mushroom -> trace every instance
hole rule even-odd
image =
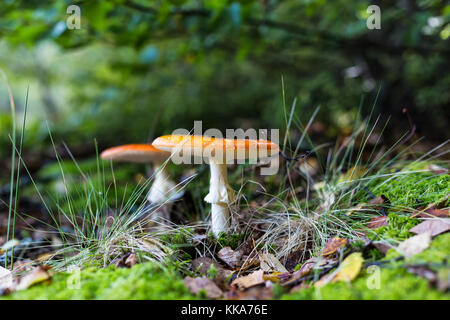
[[[159,137],[153,141],[152,145],[161,150],[170,152],[185,159],[200,158],[210,165],[210,186],[208,195],[203,199],[211,205],[211,211],[212,231],[215,236],[218,236],[220,232],[227,232],[230,226],[230,217],[229,204],[233,202],[235,198],[234,192],[228,183],[227,174],[227,164],[235,162],[235,160],[243,160],[248,159],[255,160],[269,158],[274,154],[278,154],[280,150],[278,145],[268,140],[226,139],[205,136],[185,135],[169,135]]]
[[[145,163],[152,163],[155,174],[154,180],[147,197],[148,201],[153,204],[162,204],[167,201],[174,192],[176,185],[170,178],[165,165],[165,161],[170,157],[170,153],[156,148],[150,144],[129,144],[106,149],[101,154],[101,158],[105,160],[109,160],[126,162]],[[155,221],[164,219],[161,213],[156,215],[152,218]]]

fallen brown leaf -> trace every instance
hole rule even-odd
[[[298,283],[298,280],[305,276],[306,276],[311,273],[314,269],[315,268],[320,268],[329,265],[331,266],[337,263],[336,262],[335,260],[327,260],[326,258],[322,257],[313,257],[308,260],[302,265],[300,269],[294,272],[289,280],[284,282],[283,285],[286,286],[290,286]]]
[[[367,203],[361,203],[354,207],[349,209],[346,213],[347,216],[349,216],[356,212],[373,213],[380,210],[386,205],[390,204],[390,203],[389,199],[383,194],[373,199]]]
[[[308,260],[300,267],[300,269],[293,273],[293,279],[297,278],[297,279],[302,277],[308,274],[312,271],[314,267],[317,263],[318,262],[317,258],[312,258]],[[320,260],[323,261],[324,265],[326,262],[326,260],[324,259]]]
[[[317,282],[314,283],[314,287],[322,287],[327,284],[331,282],[335,275],[335,273],[330,273],[332,274],[326,274],[320,278]]]
[[[305,251],[304,248],[300,248],[302,249],[298,249],[290,253],[284,260],[284,265],[288,271],[293,271],[295,268],[300,262],[303,256]]]
[[[409,230],[410,232],[418,234],[422,234],[428,232],[430,233],[431,237],[433,237],[442,233],[446,232],[450,230],[450,219],[448,218],[446,219],[430,219],[423,222],[417,225]]]
[[[438,165],[434,164],[430,164],[429,166],[428,164],[428,170],[429,170],[433,173],[437,175],[445,174],[449,172],[449,170],[448,169]]]
[[[222,297],[223,293],[222,291],[213,281],[206,277],[199,277],[195,278],[187,277],[184,280],[184,282],[185,286],[189,288],[190,291],[194,294],[196,294],[202,290],[204,290],[205,291],[208,298],[215,299]]]
[[[131,253],[127,258],[125,261],[125,265],[129,267],[132,267],[137,264],[137,258],[135,253]]]
[[[428,280],[431,283],[435,283],[437,280],[437,275],[435,272],[424,266],[410,266],[407,268],[408,272],[409,272],[424,278]]]
[[[258,270],[246,276],[242,276],[237,278],[231,283],[232,287],[234,286],[241,290],[264,283],[265,281],[263,275],[264,274],[263,270]]]
[[[290,276],[290,273],[288,272],[283,273],[274,271],[276,272],[270,273],[272,274],[263,275],[263,279],[266,281],[270,281],[276,283],[282,282],[287,280]]]
[[[234,300],[268,300],[273,299],[273,292],[271,288],[261,287],[254,287],[248,289],[244,291],[233,289],[225,293],[225,299]]]
[[[28,288],[38,283],[40,283],[50,279],[51,278],[50,269],[49,267],[40,265],[36,267],[32,269],[32,271],[20,279],[20,281],[17,286],[15,290],[23,290]]]
[[[368,204],[373,206],[374,205],[380,205],[386,203],[390,203],[389,199],[383,194],[375,198],[368,202]],[[378,210],[381,209],[381,206],[377,207],[374,207],[374,210]]]
[[[273,254],[269,253],[261,253],[259,256],[260,265],[261,269],[265,272],[271,272],[276,271],[280,273],[284,273],[288,272],[287,270],[281,263]]]
[[[334,238],[329,239],[326,244],[323,250],[322,254],[323,256],[327,256],[332,254],[336,252],[337,250],[342,248],[346,246],[348,242],[348,240],[344,238],[336,237],[332,237]]]
[[[210,258],[206,257],[195,258],[191,263],[192,265],[192,270],[201,274],[206,274],[212,265],[213,265],[215,269],[218,269],[223,268],[219,263]]]
[[[373,218],[369,221],[369,222],[367,226],[370,229],[376,229],[381,227],[387,225],[387,216],[378,216]]]
[[[428,208],[421,211],[417,210],[412,213],[411,217],[416,218],[416,217],[427,218],[431,218],[435,217],[440,218],[445,218],[450,217],[450,209],[449,209]]]
[[[0,290],[6,289],[12,285],[12,275],[11,271],[0,266]]]
[[[197,272],[202,275],[206,275],[210,269],[211,265],[217,270],[217,274],[214,281],[221,289],[227,289],[227,283],[230,281],[233,271],[226,269],[219,263],[210,258],[206,257],[201,257],[193,260],[191,264],[192,264],[192,270]]]
[[[38,262],[45,262],[53,258],[56,254],[56,252],[51,252],[49,253],[45,253],[38,256],[36,260]]]
[[[385,254],[387,253],[389,249],[393,248],[393,246],[387,242],[381,241],[376,241],[372,243],[375,248],[377,248],[381,253]]]
[[[431,242],[431,234],[429,231],[412,237],[405,240],[398,245],[397,250],[399,252],[404,256],[407,258],[411,257],[423,251],[427,248],[428,248]]]
[[[362,210],[367,204],[365,203],[361,203],[359,204],[354,207],[347,210],[346,215],[349,216],[357,212],[363,211]]]
[[[243,252],[239,250],[232,250],[231,247],[223,247],[217,254],[220,259],[226,264],[230,267],[234,269],[239,267],[242,266],[243,262],[242,260]]]

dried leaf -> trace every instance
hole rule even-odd
[[[361,269],[364,260],[361,252],[355,252],[346,257],[339,267],[335,276],[332,280],[332,282],[343,281],[347,282],[351,282],[359,273]]]
[[[429,232],[432,237],[448,231],[450,230],[450,219],[431,219],[423,222],[410,229],[409,231],[413,233],[419,234],[423,234],[424,233]]]
[[[424,278],[428,280],[431,283],[435,283],[437,280],[437,275],[435,272],[424,266],[410,266],[407,268],[408,272],[409,272]]]
[[[8,288],[12,285],[12,275],[11,271],[0,266],[0,290],[2,290]]]
[[[308,260],[300,267],[300,269],[295,272],[294,271],[293,278],[299,278],[304,276],[310,273],[313,269],[316,264],[317,264],[318,260],[316,258],[312,258]],[[323,263],[327,263],[325,259],[322,259]]]
[[[21,278],[19,283],[16,289],[19,290],[23,290],[28,288],[38,283],[40,283],[50,279],[51,277],[48,267],[39,265],[41,266],[39,266],[35,267],[30,273]]]
[[[197,272],[203,275],[207,274],[211,267],[212,264],[217,271],[217,274],[214,280],[215,282],[220,288],[224,289],[229,281],[231,277],[230,276],[233,272],[233,271],[226,269],[219,263],[210,258],[206,257],[200,257],[192,261],[192,269]]]
[[[38,262],[45,262],[53,258],[57,253],[55,252],[48,252],[50,253],[45,253],[38,256],[36,260]]]
[[[407,258],[411,257],[423,251],[427,248],[428,248],[431,242],[431,234],[430,232],[426,232],[421,234],[420,234],[407,239],[400,243],[398,247],[397,246],[397,251]]]
[[[367,226],[370,229],[376,229],[381,227],[387,225],[387,216],[378,216],[373,218],[369,221],[369,222]]]
[[[285,258],[284,263],[284,265],[288,271],[293,271],[295,268],[300,262],[304,254],[304,248],[302,248],[292,252]]]
[[[230,248],[232,247],[223,247],[218,253],[218,257],[225,263],[230,267],[234,269],[240,267],[243,263],[242,259],[243,253],[243,252],[239,250],[235,251]]]
[[[323,256],[327,256],[332,254],[336,252],[339,249],[343,248],[348,242],[348,240],[344,238],[336,237],[332,237],[334,238],[329,239],[326,244],[323,250],[322,254]]]
[[[387,242],[380,241],[376,241],[372,243],[375,248],[377,248],[381,253],[385,254],[387,253],[389,249],[393,248],[394,247]]]
[[[381,210],[385,204],[389,204],[390,202],[388,198],[384,195],[383,194],[373,199],[367,203],[361,203],[354,207],[350,209],[346,212],[346,215],[349,216],[357,212],[374,213],[377,211]]]
[[[217,262],[210,258],[206,257],[195,258],[191,263],[192,265],[192,270],[193,270],[200,273],[201,274],[206,274],[212,265],[213,265],[215,269],[218,269],[223,267]]]
[[[131,253],[128,257],[125,262],[125,265],[129,267],[132,267],[137,264],[137,258],[135,253]]]
[[[315,287],[321,287],[331,282],[343,281],[350,282],[358,275],[361,269],[364,260],[361,252],[356,252],[351,254],[344,259],[339,267],[333,273],[324,275],[320,280],[315,283]]]
[[[319,257],[317,258],[311,258],[305,262],[303,264],[300,268],[300,269],[294,272],[289,280],[284,283],[283,285],[289,286],[297,283],[298,281],[297,280],[307,275],[313,270],[315,266],[321,266],[325,264],[326,264],[327,260],[325,258]]]
[[[233,289],[225,293],[225,299],[232,300],[268,300],[273,299],[273,292],[271,288],[262,287],[264,288],[256,287],[254,287],[244,291],[238,290]]]
[[[235,279],[231,284],[231,285],[236,287],[240,289],[241,290],[257,285],[262,284],[265,282],[263,275],[264,274],[263,270],[258,270],[246,276],[243,276]]]
[[[276,282],[275,283],[286,281],[289,278],[290,274],[289,272],[282,273],[280,272],[276,272],[276,271],[272,273],[267,275],[263,275],[263,279],[266,281]]]
[[[288,272],[287,270],[281,263],[273,254],[269,253],[265,254],[266,253],[263,253],[259,255],[260,265],[261,269],[265,272],[269,272],[276,271],[280,273],[284,273]]]
[[[335,275],[335,273],[331,273],[333,274],[327,274],[325,275],[316,282],[314,283],[314,287],[322,287],[327,284],[331,282]]]
[[[413,211],[412,216],[413,217],[420,217],[424,218],[437,217],[445,218],[450,216],[450,209],[448,208],[442,210],[438,210],[446,207],[450,197],[450,195],[447,195],[443,200],[437,203],[432,203],[425,207],[418,208],[418,209]]]
[[[184,281],[185,286],[189,288],[189,289],[193,294],[197,294],[199,291],[203,290],[205,291],[208,298],[215,299],[222,297],[223,293],[222,291],[213,281],[206,277],[200,277],[196,278],[186,277]]]
[[[449,209],[428,208],[427,208],[422,211],[417,210],[410,216],[414,218],[416,217],[427,218],[431,218],[435,217],[440,218],[445,218],[450,217],[450,209]]]
[[[3,251],[7,251],[11,249],[16,246],[20,245],[20,241],[16,240],[17,239],[12,239],[3,244],[1,248]]]
[[[368,202],[369,205],[380,205],[386,203],[390,203],[389,199],[383,194],[375,198]],[[381,207],[376,207],[379,208]]]
[[[428,166],[428,170],[429,170],[433,173],[437,175],[445,174],[449,172],[449,170],[441,166],[435,164],[431,164],[429,165]]]
[[[361,210],[366,206],[368,205],[365,203],[361,203],[359,204],[354,207],[349,209],[345,214],[348,216],[349,216],[357,212],[363,211]]]

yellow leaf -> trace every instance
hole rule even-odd
[[[339,267],[335,276],[332,280],[332,282],[342,281],[351,282],[359,273],[361,269],[364,260],[360,252],[356,252],[351,254],[346,258],[344,260]]]
[[[324,247],[322,255],[325,256],[326,256],[330,255],[334,253],[339,249],[343,248],[348,242],[348,240],[344,238],[336,237],[332,237],[334,238],[329,239]]]

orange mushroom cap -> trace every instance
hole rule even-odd
[[[129,145],[124,145],[110,148],[105,150],[101,153],[101,158],[105,160],[121,161],[128,162],[144,163],[153,162],[162,162],[166,160],[170,155],[170,153],[156,148],[150,144],[127,144]]]
[[[239,159],[262,158],[267,158],[279,153],[280,149],[278,145],[272,141],[266,140],[236,139],[228,139],[194,135],[168,135],[159,137],[153,141],[152,145],[161,150],[172,152],[176,151],[187,152],[194,156],[209,156],[203,151],[207,150],[214,154],[214,152],[221,151],[223,155],[231,156],[234,160]]]

